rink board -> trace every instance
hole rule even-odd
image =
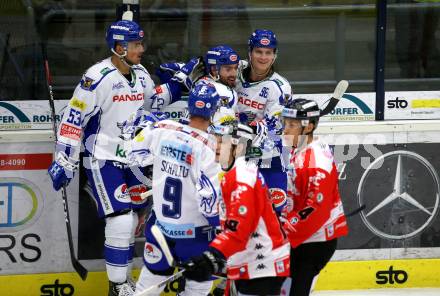
[[[321,273],[315,290],[347,290],[389,288],[440,287],[440,278],[438,274],[440,267],[440,259],[408,259],[404,260],[353,261],[331,262]],[[83,296],[104,295],[108,288],[108,284],[105,272],[89,272],[87,280],[83,282],[76,273],[39,274],[21,275],[12,275],[0,276],[0,285],[3,291],[8,291],[3,295],[14,296],[43,295],[79,295]],[[169,291],[161,295],[175,295],[177,282],[173,282],[164,289]],[[390,267],[392,266],[393,281],[389,282]],[[377,281],[387,279],[388,283],[378,285]],[[135,277],[140,272],[136,270]]]

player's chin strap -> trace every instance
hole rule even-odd
[[[112,53],[114,53],[121,61],[123,63],[130,68],[135,65],[126,59],[127,53],[127,48],[126,46],[122,46],[124,47],[124,54],[122,55],[118,54],[113,48],[111,49]]]
[[[219,82],[220,80],[220,74],[219,76],[220,68],[219,70],[218,68],[217,73],[214,77],[214,75],[212,75],[212,71],[209,71],[209,74],[208,74],[210,78],[212,78],[215,82]]]

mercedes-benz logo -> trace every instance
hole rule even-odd
[[[408,151],[400,150],[387,153],[374,160],[365,171],[360,181],[357,192],[359,206],[366,205],[365,209],[360,214],[361,218],[367,227],[375,234],[383,238],[399,240],[413,237],[428,227],[438,212],[440,187],[437,173],[431,163],[419,154]]]

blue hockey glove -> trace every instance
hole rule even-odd
[[[265,121],[269,131],[274,133],[280,135],[282,134],[283,128],[282,124],[279,118],[279,116],[271,116],[265,115]]]
[[[182,84],[189,90],[191,89],[194,82],[195,82],[203,76],[205,75],[205,67],[202,56],[197,58],[192,59],[179,70],[181,71],[176,72],[172,79],[173,80],[177,81]]]
[[[159,66],[160,67],[156,69],[155,73],[159,78],[162,84],[169,82],[176,72],[181,70],[181,68],[186,64],[182,63],[176,63],[178,62],[174,63],[164,63]]]
[[[256,117],[256,114],[250,111],[246,111],[246,112],[239,113],[239,119],[240,123],[247,125],[251,125],[249,124],[254,121]]]
[[[199,256],[192,257],[188,262],[184,263],[182,267],[185,268],[184,276],[188,279],[193,280],[199,282],[210,280],[212,274],[218,274],[225,273],[226,260],[222,253],[217,250],[213,248],[209,248],[209,250],[204,252]]]
[[[74,177],[74,173],[78,166],[78,162],[74,162],[70,160],[64,152],[57,152],[57,158],[51,165],[48,169],[49,176],[50,176],[53,184],[53,188],[57,191],[62,187],[68,185],[70,181]]]

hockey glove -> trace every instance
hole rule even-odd
[[[121,129],[121,133],[120,137],[125,140],[129,140],[134,138],[142,129],[146,127],[151,126],[156,122],[162,120],[167,119],[167,114],[160,112],[155,112],[151,113],[140,108],[137,112],[132,114],[126,121],[124,121],[120,127]]]
[[[172,79],[173,80],[178,82],[184,85],[189,91],[192,87],[193,83],[194,83],[203,76],[205,75],[205,66],[202,57],[192,59],[179,70],[181,71],[176,72]]]
[[[248,111],[240,113],[239,114],[239,119],[240,123],[247,125],[251,125],[249,124],[254,121],[256,117],[256,114],[252,112]]]
[[[50,176],[52,181],[54,190],[58,191],[64,186],[68,185],[71,179],[73,179],[75,170],[78,168],[78,162],[73,162],[75,161],[70,160],[64,152],[58,152],[56,160],[52,163],[48,169],[49,176]]]
[[[185,269],[184,275],[187,279],[196,281],[201,282],[210,280],[211,276],[215,274],[225,273],[226,260],[224,256],[217,250],[213,248],[209,248],[209,250],[204,252],[199,256],[192,257],[188,262],[184,263],[182,267]]]
[[[181,70],[181,68],[186,64],[182,63],[165,63],[160,65],[158,69],[156,69],[155,73],[159,78],[162,84],[169,82],[176,72]]]
[[[269,135],[269,131],[267,125],[262,121],[252,121],[249,126],[253,129],[255,136],[252,142],[252,146],[268,151],[272,150],[275,146],[275,144],[272,139],[270,139]]]
[[[189,112],[187,107],[186,106],[183,110],[182,116],[179,118],[179,122],[185,125],[188,125],[189,123]]]

